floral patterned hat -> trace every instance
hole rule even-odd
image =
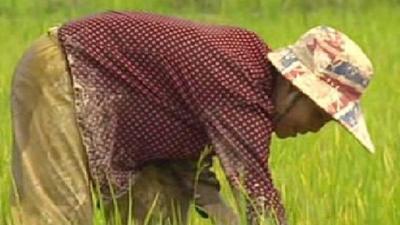
[[[268,58],[276,68],[280,71],[282,75],[328,113],[337,121],[342,125],[368,150],[372,153],[374,152],[374,146],[369,135],[360,105],[360,98],[368,85],[373,73],[372,63],[357,44],[344,34],[330,27],[320,26],[311,29],[307,32],[293,45],[273,51],[268,54]]]

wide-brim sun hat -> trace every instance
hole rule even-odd
[[[369,134],[360,104],[360,99],[371,79],[373,74],[373,68],[371,62],[359,46],[346,35],[333,28],[325,26],[319,26],[309,30],[297,40],[295,44],[272,51],[268,54],[268,58],[271,62],[283,76],[320,107],[328,113],[356,138],[369,152],[373,153],[375,149]]]

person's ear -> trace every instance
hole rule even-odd
[[[289,85],[288,90],[288,92],[291,93],[296,92],[300,92],[300,90],[295,86],[288,81],[287,82],[288,87]]]
[[[292,92],[293,86],[290,82],[283,77],[281,76],[279,76],[278,85],[279,88],[281,93],[284,95],[282,96],[286,96],[288,95]]]

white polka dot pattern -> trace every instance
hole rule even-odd
[[[264,204],[283,214],[278,195],[273,186],[270,174],[267,169],[268,147],[273,129],[270,119],[274,109],[271,98],[274,69],[266,57],[270,49],[255,33],[239,28],[226,26],[206,25],[175,18],[145,13],[117,12],[108,12],[95,15],[65,24],[59,30],[58,34],[68,61],[74,89],[78,123],[88,155],[90,171],[93,181],[98,182],[105,197],[110,196],[110,186],[117,196],[125,192],[143,165],[157,159],[196,159],[207,144],[213,144],[215,153],[219,156],[231,181],[235,184],[238,179],[239,168],[244,168],[246,175],[246,187],[255,199],[265,199]]]

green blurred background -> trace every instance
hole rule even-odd
[[[274,139],[272,146],[271,165],[276,185],[281,191],[289,219],[289,224],[313,225],[317,224],[348,225],[364,224],[373,225],[400,225],[400,164],[398,163],[400,146],[400,64],[398,60],[400,56],[400,0],[198,0],[11,0],[0,0],[0,224],[7,224],[9,211],[8,196],[10,182],[11,124],[9,102],[10,86],[13,70],[19,58],[32,41],[45,32],[47,28],[84,15],[106,10],[140,10],[171,15],[208,23],[236,25],[255,31],[274,49],[292,43],[304,32],[314,26],[323,24],[333,26],[347,34],[358,43],[371,58],[375,69],[375,76],[365,94],[362,103],[373,140],[376,146],[377,153],[373,155],[369,154],[343,129],[334,123],[330,124],[319,133],[283,140]],[[192,224],[208,224],[193,215]]]

